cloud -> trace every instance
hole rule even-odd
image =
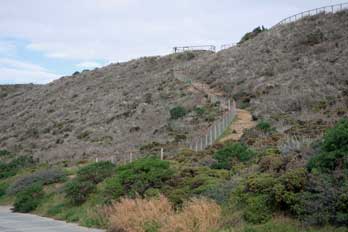
[[[60,77],[58,75],[50,72],[41,66],[29,63],[11,59],[5,58],[0,58],[0,82],[8,84],[27,83],[43,84],[48,83]]]
[[[16,46],[14,42],[10,41],[1,41],[0,39],[0,55],[3,56],[3,55],[10,56],[14,54],[15,54],[16,50]]]
[[[283,18],[299,12],[327,4],[327,0],[269,0],[259,1],[223,0],[219,1],[203,0],[177,0],[173,1],[153,0],[61,0],[57,1],[37,0],[1,0],[0,15],[0,38],[13,38],[28,41],[29,45],[25,44],[25,49],[36,56],[32,61],[43,58],[40,63],[53,67],[60,72],[68,73],[66,66],[72,67],[93,66],[90,61],[111,61],[120,62],[143,56],[162,55],[171,52],[173,46],[210,44],[218,45],[238,42],[245,33],[260,25],[271,26],[275,24]],[[14,47],[10,44],[0,44],[0,58],[14,52]],[[44,75],[51,72],[41,69],[40,74]],[[330,0],[330,4],[337,3],[341,0]],[[18,56],[21,60],[25,57],[28,61],[28,56]]]
[[[88,62],[83,62],[76,65],[78,68],[91,68],[89,69],[99,67],[103,66],[99,63],[91,61],[86,61]]]

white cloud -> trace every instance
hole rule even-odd
[[[55,79],[59,78],[59,75],[50,72],[41,66],[29,63],[11,59],[4,58],[0,58],[0,83],[14,84],[21,83],[27,83],[44,84],[52,81]]]
[[[61,0],[57,1],[37,0],[1,0],[0,15],[0,37],[7,37],[22,38],[31,42],[28,48],[42,53],[48,58],[72,60],[80,62],[86,60],[108,60],[123,61],[141,56],[157,55],[171,52],[171,47],[181,45],[218,44],[236,42],[242,37],[244,33],[262,24],[269,27],[273,25],[283,18],[300,11],[328,4],[326,0],[286,0],[282,1],[274,0],[257,1],[225,0],[218,1],[204,0],[177,0],[173,1],[153,0]],[[331,0],[333,4],[341,0]]]
[[[7,55],[5,56],[13,55],[16,51],[16,46],[14,42],[6,41],[0,41],[0,55]]]
[[[99,67],[103,66],[99,63],[91,61],[85,61],[87,62],[83,62],[76,65],[78,68],[91,68],[89,69]]]

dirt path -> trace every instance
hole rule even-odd
[[[248,111],[240,109],[237,109],[237,114],[235,119],[231,124],[227,131],[226,130],[225,135],[217,142],[222,142],[222,143],[230,140],[235,141],[239,141],[242,136],[244,132],[244,130],[249,129],[255,127],[256,123],[253,121],[251,113]],[[211,99],[211,97],[215,97],[220,98],[224,96],[224,93],[210,88],[210,86],[206,84],[198,82],[191,82],[191,86],[188,91],[195,92],[203,92],[209,96]],[[225,108],[229,108],[226,102],[222,102],[222,106]],[[182,73],[181,76],[185,76]]]
[[[256,125],[255,121],[253,121],[251,113],[248,111],[240,109],[237,109],[237,114],[235,119],[230,126],[225,136],[218,141],[222,143],[230,140],[235,141],[239,141],[243,134],[245,129],[249,129],[255,127]]]
[[[230,140],[232,141],[236,141],[240,140],[240,139],[244,133],[244,130],[252,128],[256,126],[256,125],[255,121],[253,121],[251,113],[248,111],[240,109],[237,109],[237,114],[235,119],[231,124],[224,136],[218,141],[222,143]],[[204,84],[196,82],[192,82],[192,88],[198,91],[200,91],[205,93],[210,97],[219,97],[223,96],[223,93],[222,93],[210,88],[209,85]],[[228,106],[224,106],[222,107],[226,107]]]

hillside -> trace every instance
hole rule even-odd
[[[256,118],[271,119],[279,130],[285,131],[293,128],[293,121],[300,121],[307,126],[311,126],[306,122],[318,122],[317,127],[330,125],[339,118],[347,114],[348,98],[348,79],[347,75],[348,51],[348,12],[344,11],[336,14],[318,15],[272,29],[260,34],[255,38],[240,45],[220,52],[212,56],[204,63],[199,63],[187,70],[191,78],[202,80],[214,87],[220,89],[237,100],[239,107],[250,109]],[[310,131],[302,131],[298,133],[310,134]],[[315,136],[317,131],[312,131]]]
[[[348,12],[344,11],[336,14],[319,15],[263,32],[253,39],[235,47],[217,53],[201,52],[144,58],[120,64],[113,64],[106,67],[66,77],[44,86],[17,87],[18,91],[12,94],[8,87],[1,89],[2,96],[0,104],[0,146],[16,152],[33,154],[43,160],[84,159],[94,157],[109,157],[114,155],[119,158],[132,150],[136,152],[141,147],[155,142],[168,145],[177,142],[175,138],[191,138],[193,133],[198,133],[210,123],[205,120],[198,120],[193,113],[178,121],[170,120],[169,110],[176,106],[184,106],[191,112],[196,105],[208,105],[207,101],[201,93],[191,91],[186,84],[177,79],[177,72],[189,79],[208,84],[213,88],[235,98],[240,108],[249,108],[255,117],[271,120],[279,131],[296,135],[314,137],[320,134],[335,121],[347,113],[348,99],[348,85],[346,73],[348,54]]]
[[[2,97],[0,103],[0,147],[19,154],[33,155],[43,161],[77,160],[95,158],[109,158],[113,156],[117,159],[127,158],[130,151],[137,153],[141,147],[155,142],[165,144],[175,143],[189,137],[192,133],[199,132],[200,128],[205,128],[208,122],[196,118],[194,112],[188,114],[184,119],[170,120],[170,109],[177,106],[182,106],[188,111],[193,111],[195,106],[206,106],[210,104],[202,93],[190,90],[188,85],[174,77],[174,68],[192,59],[209,55],[204,52],[197,52],[191,58],[181,54],[162,57],[143,58],[120,64],[113,64],[106,67],[90,71],[85,71],[69,77],[64,77],[47,85],[23,87],[19,86],[4,86],[0,88]],[[212,112],[217,116],[220,114]]]
[[[348,10],[337,13],[313,16],[268,30],[260,30],[256,37],[242,41],[239,45],[216,53],[200,51],[180,53],[161,57],[143,58],[65,77],[46,85],[0,86],[0,205],[12,205],[15,212],[33,213],[90,227],[104,228],[111,232],[187,232],[342,232],[348,229],[348,94]],[[185,140],[200,134],[226,111],[226,103],[218,101],[232,96],[237,102],[237,115],[222,135],[215,135],[217,143],[204,149],[181,149]],[[142,156],[125,163],[90,160],[96,157],[126,159],[129,151]],[[167,156],[159,158],[158,151],[162,146]],[[42,163],[29,156],[31,154],[43,161],[51,161]],[[69,164],[66,160],[79,162]]]

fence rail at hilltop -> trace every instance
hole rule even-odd
[[[306,17],[318,15],[318,14],[335,13],[345,10],[348,10],[348,3],[340,3],[342,4],[338,4],[326,6],[302,12],[286,18],[280,21],[279,23],[272,27],[273,28],[277,27],[278,26],[294,22],[302,19]]]
[[[216,51],[216,47],[213,45],[202,45],[198,46],[186,46],[178,47],[174,47],[173,50],[174,53],[178,53],[188,51],[201,51],[199,50],[206,51],[211,51],[215,52]]]

